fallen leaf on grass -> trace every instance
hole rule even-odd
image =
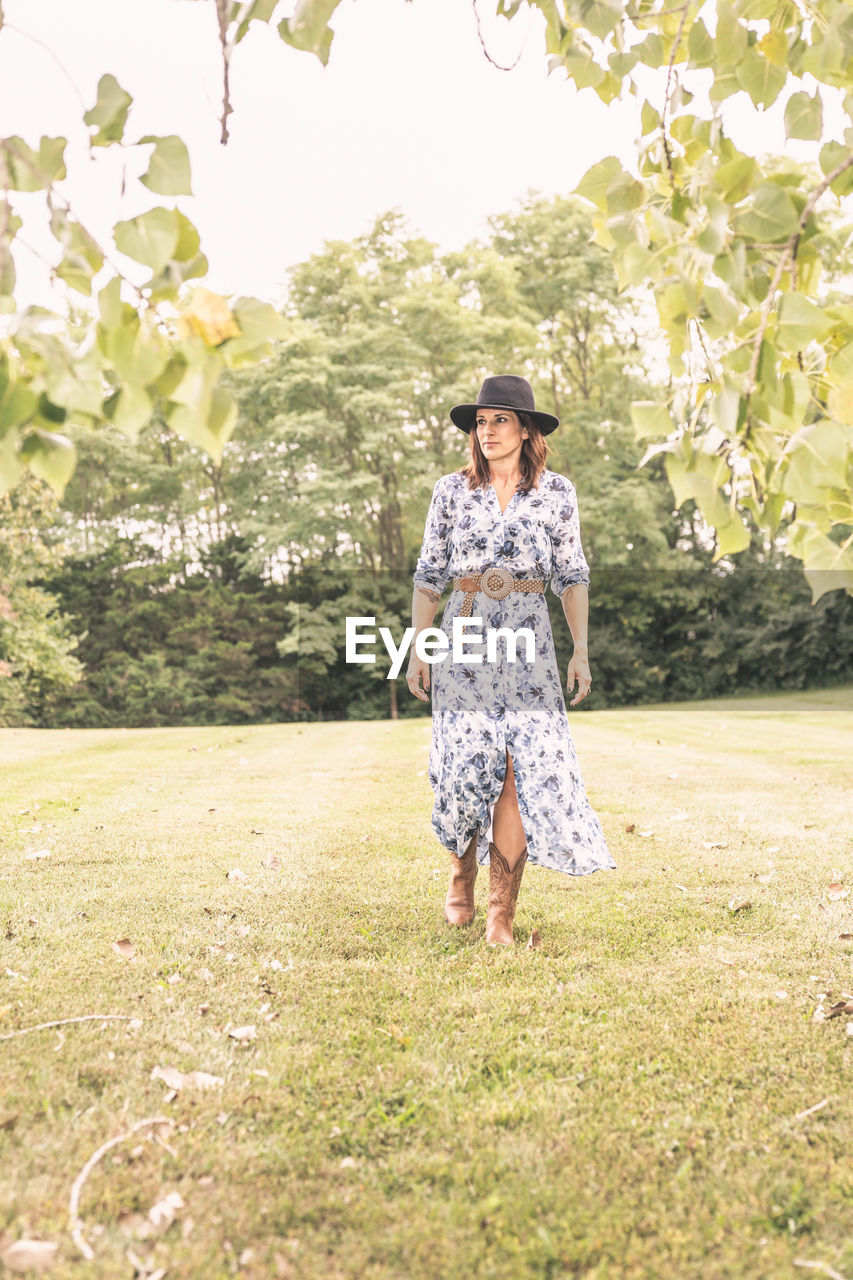
[[[853,932],[843,932],[838,935],[838,940],[843,941],[853,941]]]
[[[752,904],[750,900],[746,899],[739,899],[733,898],[728,903],[729,909],[733,914],[743,910],[751,908]]]
[[[849,891],[840,882],[833,882],[828,887],[828,897],[830,901],[838,901],[848,898]]]
[[[44,849],[36,851],[24,855],[24,860],[35,860],[49,857],[51,852],[49,849]],[[35,1244],[39,1242],[31,1242]]]
[[[636,828],[636,823],[630,823],[625,826],[625,833],[633,833]]]
[[[723,848],[727,847],[727,842],[721,841],[702,841],[702,847],[708,850],[711,850],[717,848]]]
[[[259,829],[255,827],[251,827],[250,831],[252,835],[264,835],[264,829]]]
[[[230,1038],[237,1040],[240,1044],[247,1044],[256,1038],[256,1028],[254,1024],[247,1024],[247,1025],[231,1029],[228,1034]]]
[[[728,966],[734,966],[735,960],[727,953],[718,951],[716,957],[717,961]]]
[[[243,881],[248,879],[247,874],[238,868],[230,870],[225,877],[231,881]]]
[[[647,828],[642,829],[638,829],[636,833],[639,837],[646,838],[650,838],[654,837],[654,833],[653,829]]]
[[[149,1209],[147,1216],[152,1225],[159,1229],[166,1229],[174,1220],[178,1211],[184,1207],[184,1201],[180,1194],[175,1191],[169,1194]]]
[[[131,959],[135,956],[135,947],[129,938],[123,938],[112,942],[111,946],[113,951],[122,958]]]
[[[54,1265],[58,1248],[57,1243],[23,1238],[14,1242],[0,1246],[0,1260],[7,1269],[18,1272],[33,1271],[42,1272]]]
[[[275,870],[281,870],[281,859],[275,855],[269,855],[265,861],[265,865],[268,869]]]
[[[825,1013],[826,1020],[839,1017],[845,1014],[853,1014],[853,999],[845,997],[833,1004]]]
[[[175,1067],[161,1067],[157,1066],[152,1071],[150,1079],[161,1079],[170,1090],[177,1091],[186,1088],[194,1088],[205,1089],[217,1087],[225,1083],[223,1078],[201,1071],[196,1071],[184,1073]]]
[[[542,944],[541,940],[541,936],[538,930],[533,929],[529,938],[526,949],[540,949]]]

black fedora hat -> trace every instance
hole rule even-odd
[[[459,429],[469,433],[474,425],[477,410],[482,408],[507,409],[517,413],[526,413],[531,417],[544,435],[551,434],[560,424],[559,419],[553,415],[535,410],[532,387],[525,378],[515,375],[506,374],[488,377],[484,380],[475,404],[463,404],[455,406],[450,410],[450,418]]]

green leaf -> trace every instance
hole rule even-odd
[[[101,289],[98,295],[98,305],[101,322],[106,329],[117,328],[121,325],[128,314],[134,311],[128,304],[122,302],[120,297],[121,281],[120,277],[114,276]]]
[[[644,136],[661,127],[661,116],[657,109],[647,100],[642,103],[641,114],[641,136]]]
[[[805,575],[812,589],[812,605],[829,591],[842,589],[853,595],[853,547],[840,545],[816,527],[814,523],[797,520],[790,528],[787,541],[789,553],[803,560]]]
[[[715,59],[715,48],[714,43],[702,19],[697,19],[690,27],[687,44],[691,63],[697,67],[708,67],[713,66]]]
[[[160,271],[175,254],[180,234],[180,224],[177,211],[160,206],[152,209],[132,219],[118,222],[114,228],[115,243],[120,252],[156,271]]]
[[[9,366],[6,358],[0,355],[0,438],[4,438],[7,434],[16,434],[19,429],[31,420],[36,411],[38,400],[36,393],[24,382],[10,376]]]
[[[827,419],[822,419],[801,428],[789,441],[779,465],[786,494],[796,502],[809,505],[821,505],[825,489],[845,489],[848,453],[853,445],[853,427]]]
[[[717,9],[717,21],[714,42],[716,68],[723,70],[730,67],[736,68],[746,56],[749,47],[747,29],[738,19],[733,10],[732,5],[724,0],[718,0]]]
[[[583,196],[603,211],[607,212],[607,192],[616,180],[624,176],[628,177],[623,168],[621,161],[616,156],[608,156],[595,164],[588,169],[572,193]]]
[[[110,415],[113,424],[126,436],[135,441],[140,430],[150,422],[153,412],[153,405],[150,395],[142,388],[128,383],[120,390]]]
[[[663,42],[660,35],[655,31],[650,31],[642,41],[633,47],[633,52],[637,53],[640,60],[644,65],[655,68],[661,67],[667,61]]]
[[[73,473],[76,461],[76,453],[70,440],[63,435],[43,430],[34,430],[27,434],[21,445],[20,455],[31,472],[48,483],[60,497]]]
[[[142,387],[152,384],[161,376],[168,362],[169,356],[163,339],[156,335],[148,328],[144,329],[137,319],[135,323],[126,324],[118,328],[104,331],[101,344],[105,355],[124,383]]]
[[[786,137],[807,140],[820,139],[823,126],[822,103],[820,94],[816,91],[813,97],[804,92],[797,92],[791,95],[786,104],[784,116]]]
[[[737,64],[736,74],[739,85],[746,90],[755,106],[763,109],[775,102],[788,77],[786,68],[776,65],[761,54],[755,46],[750,46]]]
[[[736,216],[733,222],[737,234],[761,243],[784,241],[796,231],[799,223],[799,216],[796,206],[787,191],[775,182],[767,180],[761,183],[756,190],[752,206]]]
[[[138,140],[143,144],[155,143],[146,173],[139,180],[153,192],[170,196],[183,195],[192,195],[190,161],[186,143],[177,135],[158,136],[154,135],[146,135]]]
[[[755,159],[747,155],[739,155],[719,166],[713,176],[713,184],[727,204],[735,204],[747,196],[754,186],[759,173],[759,168]]]
[[[130,105],[133,101],[132,97],[122,89],[115,77],[110,74],[104,74],[99,81],[97,102],[83,117],[85,123],[97,131],[91,140],[93,146],[103,146],[122,140]]]
[[[8,492],[15,487],[25,470],[24,464],[21,460],[18,445],[20,440],[16,431],[10,431],[4,435],[0,435],[0,494]]]
[[[728,439],[736,434],[742,414],[742,398],[738,389],[727,382],[722,389],[713,396],[710,407],[711,419]]]
[[[25,192],[39,191],[49,187],[52,182],[64,179],[67,175],[64,159],[64,150],[68,140],[64,137],[52,138],[41,136],[38,153],[16,134],[2,140],[0,144],[0,157],[5,160],[6,176],[1,184],[9,189]]]
[[[621,0],[584,0],[582,7],[582,18],[584,25],[592,35],[603,40],[617,25],[622,17],[623,7]]]
[[[195,377],[191,372],[181,385],[181,390],[188,381],[198,393],[197,397],[188,402],[172,406],[167,413],[167,419],[171,428],[179,435],[202,448],[217,461],[221,460],[222,450],[233,430],[238,416],[238,407],[233,397],[227,390],[214,384],[211,379],[218,375],[219,366],[217,362],[197,370]]]
[[[570,78],[578,89],[590,87],[596,87],[601,84],[605,77],[605,71],[596,61],[591,50],[586,45],[579,47],[572,47],[562,55],[562,62]]]
[[[705,320],[705,328],[712,338],[719,338],[733,331],[740,316],[741,307],[733,296],[726,290],[713,285],[706,284],[703,289],[702,296],[711,318]]]
[[[827,176],[843,163],[851,158],[851,149],[831,140],[823,146],[819,154],[819,161],[822,172]],[[853,189],[853,164],[850,164],[830,185],[830,189],[836,195],[840,197],[850,194]]]
[[[328,26],[328,22],[339,5],[340,0],[298,0],[293,16],[279,22],[278,31],[282,39],[288,44],[297,49],[314,53],[325,67],[328,61],[330,49],[333,38],[333,32]]]
[[[787,352],[798,352],[811,341],[819,340],[829,332],[833,325],[822,309],[800,292],[787,292],[782,295],[779,303],[777,327],[777,340],[780,347]]]
[[[635,401],[630,404],[630,412],[635,434],[638,439],[653,437],[666,436],[674,429],[674,424],[668,408],[662,403],[650,401]]]
[[[247,33],[252,20],[257,20],[263,22],[268,22],[277,7],[278,0],[251,0],[241,19],[234,37],[235,44],[241,42]]]

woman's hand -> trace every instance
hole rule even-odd
[[[569,704],[572,708],[583,700],[589,693],[591,685],[591,676],[588,658],[585,650],[576,649],[571,660],[568,665],[567,676],[567,691],[571,693],[577,680],[578,692]]]
[[[419,681],[423,686],[423,690],[428,691],[430,687],[430,664],[423,660],[418,658],[413,647],[407,671],[406,681],[410,691],[421,701],[429,702],[428,692],[422,692],[419,686]]]

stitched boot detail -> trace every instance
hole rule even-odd
[[[494,844],[490,842],[490,891],[487,915],[486,938],[489,945],[514,945],[512,928],[522,876],[527,859],[526,846],[511,871],[507,861]]]
[[[470,924],[475,915],[474,886],[478,871],[478,865],[476,856],[478,832],[472,839],[466,852],[461,859],[451,852],[451,878],[444,909],[445,920],[451,925],[458,926]]]

